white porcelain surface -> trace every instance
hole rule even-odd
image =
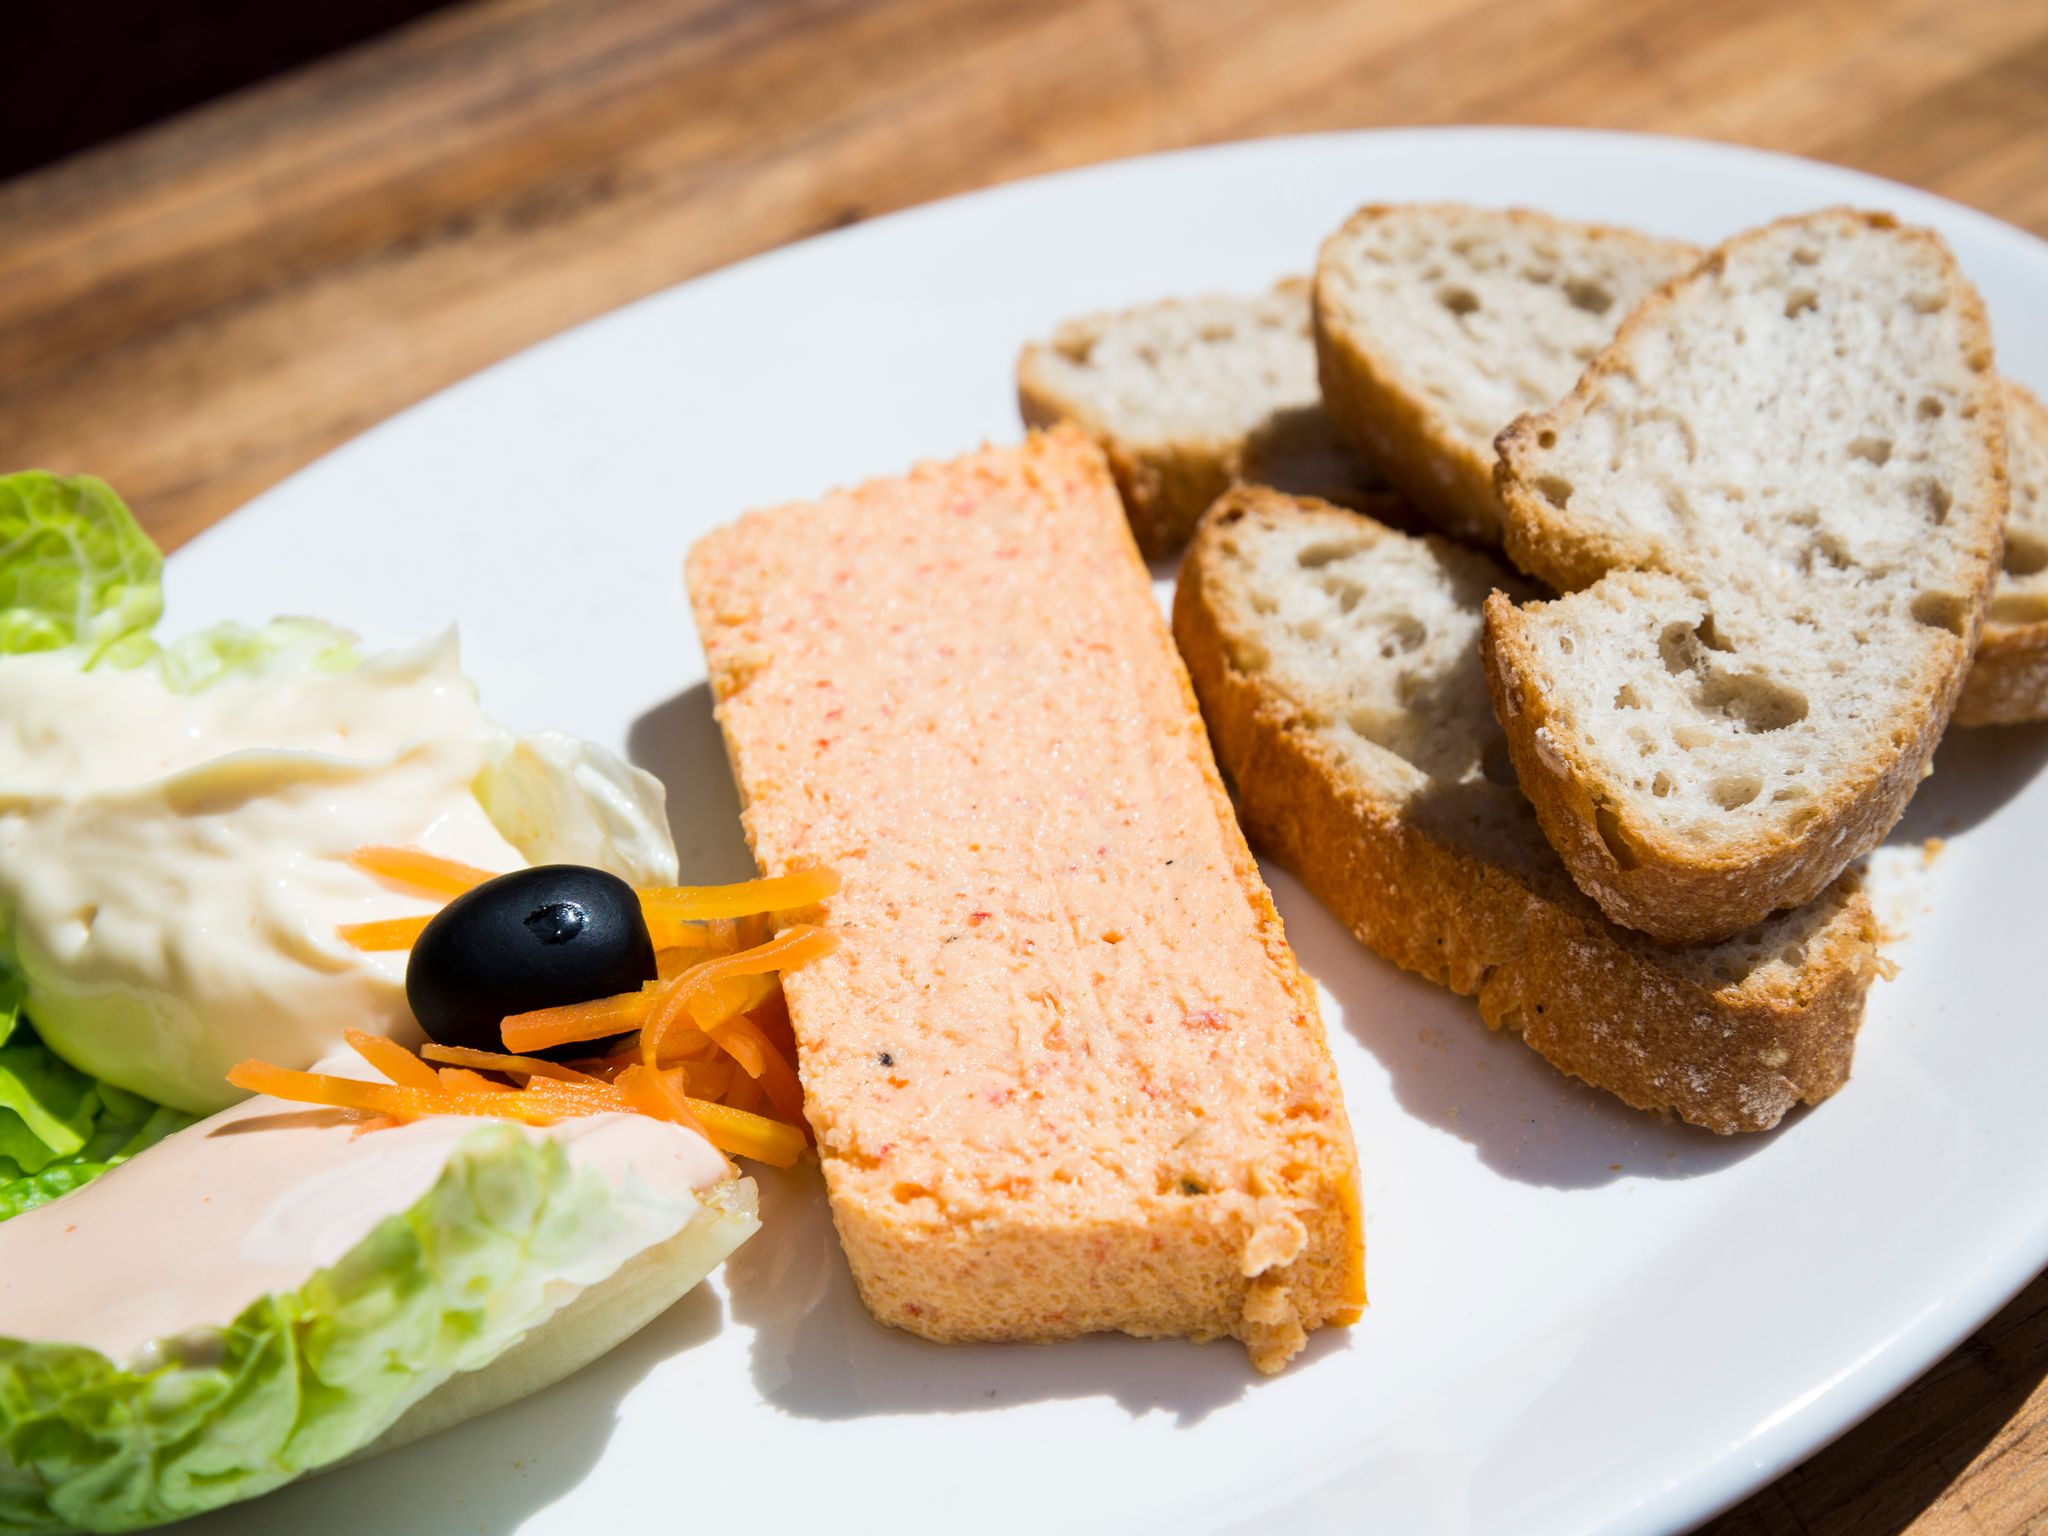
[[[1956,732],[1875,873],[1899,978],[1875,989],[1850,1086],[1769,1136],[1728,1141],[1650,1120],[1563,1078],[1457,1001],[1366,954],[1285,875],[1268,871],[1303,964],[1317,978],[1364,1159],[1372,1307],[1355,1329],[1324,1334],[1285,1375],[1258,1379],[1235,1347],[1102,1339],[1049,1348],[941,1350],[872,1326],[854,1299],[813,1172],[764,1179],[764,1229],[711,1285],[573,1381],[453,1433],[190,1527],[221,1533],[797,1531],[1026,1533],[1292,1531],[1650,1532],[1680,1528],[1734,1501],[1852,1423],[1954,1345],[2048,1260],[2048,1038],[2036,975],[2039,859],[2048,842],[2048,731]],[[1279,140],[1110,165],[963,198],[829,235],[647,299],[493,368],[375,430],[281,486],[174,557],[169,627],[304,611],[397,643],[457,618],[487,708],[517,727],[558,726],[615,744],[668,780],[687,879],[735,878],[749,869],[678,570],[690,540],[739,511],[1019,434],[1009,378],[1017,345],[1075,312],[1194,289],[1253,287],[1308,266],[1320,237],[1362,201],[1444,197],[1532,205],[1707,240],[1783,213],[1845,201],[1941,227],[1988,299],[2005,370],[2048,390],[2048,245],[1911,189],[1815,164],[1688,142],[1554,132],[1445,130]]]

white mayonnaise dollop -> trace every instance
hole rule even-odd
[[[224,1074],[246,1057],[305,1068],[337,1048],[347,1027],[418,1040],[403,992],[405,953],[361,954],[336,936],[340,924],[429,913],[439,904],[357,871],[346,856],[367,844],[408,844],[495,872],[529,863],[477,798],[480,778],[492,774],[510,811],[507,830],[538,861],[576,855],[644,883],[674,874],[658,784],[597,750],[562,738],[517,739],[485,718],[460,668],[453,632],[412,650],[373,657],[348,670],[227,677],[194,694],[169,690],[156,668],[82,670],[70,652],[0,660],[0,955],[10,954],[28,983],[28,1013],[51,1046],[80,1069],[180,1110],[208,1113],[241,1098]]]

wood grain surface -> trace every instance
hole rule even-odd
[[[175,545],[317,455],[430,392],[559,329],[687,277],[820,230],[978,185],[1158,148],[1301,130],[1455,122],[1580,124],[1714,137],[1814,156],[1917,184],[2048,235],[2048,4],[2029,0],[1472,0],[1350,5],[1317,0],[488,0],[451,8],[371,45],[0,189],[0,466],[94,471],[114,481],[165,544]],[[2048,1280],[2042,1280],[1897,1402],[1710,1528],[1719,1535],[2048,1530]]]

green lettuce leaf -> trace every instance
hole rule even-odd
[[[347,672],[359,663],[354,634],[316,619],[279,618],[257,628],[230,621],[187,635],[163,649],[157,661],[166,687],[175,694],[193,694],[231,676],[277,678],[307,673]]]
[[[0,476],[0,655],[81,646],[88,666],[102,660],[126,665],[146,658],[152,648],[147,635],[162,613],[161,554],[110,487],[91,476],[59,477],[39,470]]]
[[[23,988],[18,978],[0,961],[0,1222],[69,1192],[191,1122],[192,1117],[162,1107],[75,1070],[46,1048],[22,1015]]]
[[[490,1125],[463,1138],[432,1190],[297,1289],[259,1298],[226,1326],[156,1343],[125,1367],[79,1345],[0,1339],[0,1536],[72,1531],[118,1532],[175,1520],[257,1495],[368,1446],[450,1374],[485,1366],[563,1304],[560,1278],[618,1240],[619,1201],[601,1170],[575,1170],[558,1141],[530,1139],[510,1127]],[[694,1220],[703,1224],[702,1274],[754,1230],[752,1212],[716,1193]]]

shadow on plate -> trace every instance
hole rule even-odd
[[[348,1507],[352,1530],[510,1533],[581,1484],[601,1459],[616,1426],[618,1406],[658,1365],[712,1339],[723,1325],[723,1307],[715,1290],[701,1284],[650,1325],[595,1362],[543,1392],[370,1461],[304,1480],[270,1495],[178,1527],[197,1536],[261,1536],[288,1530],[325,1528],[337,1503]]]
[[[877,1324],[862,1309],[831,1222],[818,1172],[805,1169],[760,1178],[764,1237],[742,1247],[727,1263],[734,1320],[754,1330],[751,1365],[756,1388],[777,1410],[804,1419],[839,1420],[876,1415],[954,1414],[1043,1401],[1108,1397],[1132,1417],[1163,1412],[1184,1428],[1260,1389],[1267,1380],[1252,1369],[1238,1344],[1224,1339],[1202,1346],[1172,1340],[1142,1341],[1108,1334],[1051,1345],[937,1345]],[[1321,1330],[1288,1372],[1291,1377],[1347,1347],[1348,1329]]]
[[[1517,1182],[1562,1189],[1599,1187],[1624,1178],[1683,1179],[1712,1174],[1762,1150],[1781,1132],[1727,1138],[1637,1111],[1556,1070],[1509,1032],[1488,1030],[1474,1004],[1401,971],[1366,949],[1294,879],[1271,865],[1265,869],[1297,957],[1341,1009],[1344,1027],[1386,1068],[1396,1098],[1406,1112],[1470,1144],[1487,1167]]]
[[[667,816],[678,853],[682,880],[694,885],[751,879],[758,873],[741,828],[740,801],[715,715],[709,683],[699,683],[639,716],[628,729],[627,754],[629,761],[660,778],[667,787]]]
[[[1921,784],[1904,815],[1884,841],[1890,846],[1922,844],[1930,837],[1952,837],[1981,824],[2025,790],[2048,761],[2048,724],[1951,729],[1936,751],[1932,775]]]

